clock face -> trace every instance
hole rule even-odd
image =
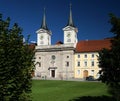
[[[40,37],[41,41],[43,39],[43,35],[41,35]]]
[[[67,35],[68,39],[71,35],[69,32]]]

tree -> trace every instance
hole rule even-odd
[[[2,19],[2,15],[0,13],[0,101],[31,101],[29,96],[31,91],[32,81],[31,77],[32,79],[31,73],[33,69],[33,58],[34,54],[33,50],[29,48],[29,44],[26,42],[24,45],[23,40],[22,29],[15,23],[11,29],[10,26],[10,19],[9,17],[5,20]]]
[[[106,49],[104,49],[99,52],[99,65],[101,68],[100,75],[101,73],[100,78],[100,80],[108,85],[108,89],[109,93],[113,95],[117,100],[118,101],[120,101],[120,18],[118,18],[112,14],[110,14],[110,20],[109,22],[111,23],[112,27],[110,31],[114,34],[114,36],[111,40],[111,48],[110,50]]]

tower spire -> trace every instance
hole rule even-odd
[[[44,12],[42,21],[41,28],[47,30],[48,30],[48,28],[46,22],[46,18],[45,9],[44,7]]]
[[[72,15],[72,4],[70,2],[70,12],[68,22],[67,26],[70,26],[75,27],[73,22]]]

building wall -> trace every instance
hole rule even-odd
[[[66,50],[60,51],[62,50],[55,50],[57,51],[53,50],[54,51],[45,49],[43,52],[43,50],[41,51],[37,50],[39,51],[36,51],[35,55],[36,59],[35,61],[36,61],[35,65],[36,64],[35,68],[36,66],[35,72],[35,76],[42,77],[53,78],[66,79],[75,77],[74,76],[74,57],[73,53],[74,54],[73,50]],[[52,71],[55,71],[55,77],[52,77]],[[55,57],[54,59],[51,57]],[[66,63],[69,62],[68,64]]]
[[[74,69],[75,75],[74,74],[75,78],[86,78],[88,76],[94,76],[94,78],[98,78],[99,74],[98,73],[100,69],[98,65],[98,58],[97,60],[98,53],[96,52],[91,52],[87,53],[75,53],[74,58],[75,56],[75,61],[74,59],[75,63],[75,68],[74,66],[75,71]],[[79,62],[81,63],[78,63]]]

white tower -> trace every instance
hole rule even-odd
[[[43,20],[42,21],[41,28],[40,29],[36,31],[37,35],[37,43],[38,47],[40,45],[51,45],[51,34],[52,34],[50,30],[48,28],[46,22],[45,10],[44,8]]]
[[[72,18],[72,14],[71,5],[70,3],[70,13],[67,26],[64,28],[63,27],[64,35],[64,44],[68,44],[73,43],[74,45],[75,47],[78,41],[77,36],[78,29],[74,26],[74,24]]]

